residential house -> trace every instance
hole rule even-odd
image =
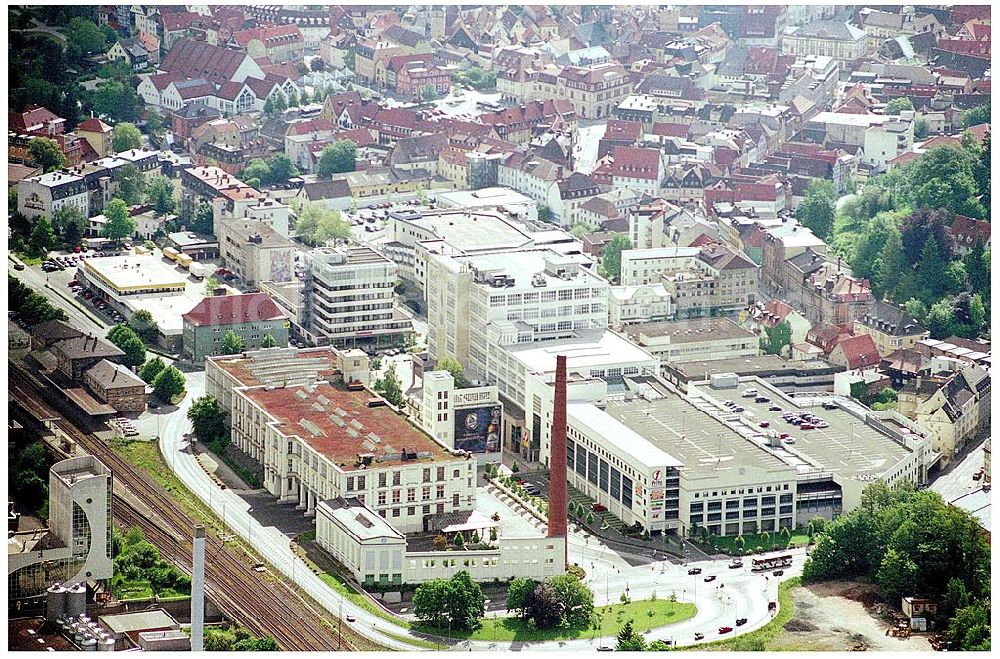
[[[880,353],[884,357],[899,350],[912,348],[921,340],[929,337],[929,331],[925,330],[906,310],[888,303],[876,300],[865,314],[854,322],[853,330],[856,335],[863,334],[871,335]]]
[[[79,383],[83,381],[84,373],[101,361],[108,360],[117,363],[122,363],[126,354],[116,346],[105,340],[86,335],[55,342],[51,347],[51,351],[56,360],[56,369],[73,383]]]
[[[849,372],[877,368],[881,362],[881,357],[871,335],[863,334],[840,340],[829,354],[828,361],[835,364],[845,366]]]
[[[921,378],[912,381],[900,390],[898,401],[899,412],[932,432],[931,449],[941,454],[942,464],[947,466],[969,441],[989,432],[990,421],[991,379],[987,371],[977,366],[971,366],[954,373],[942,382],[933,382],[929,387],[925,387]]]
[[[232,36],[235,43],[256,61],[265,57],[272,63],[297,62],[301,61],[305,52],[305,42],[301,31],[297,25],[291,25],[275,25],[254,28],[237,32]]]

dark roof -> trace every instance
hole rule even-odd
[[[415,32],[401,27],[397,25],[392,25],[382,32],[384,37],[396,43],[414,48],[423,38],[421,35]]]
[[[865,326],[893,336],[907,336],[925,333],[924,328],[920,326],[917,320],[904,309],[885,302],[875,301],[869,311],[858,321]]]
[[[183,315],[184,322],[199,326],[208,326],[225,325],[263,321],[276,320],[285,317],[274,302],[264,293],[250,293],[252,294],[217,296],[205,298],[189,312]]]
[[[309,201],[316,201],[340,198],[346,198],[351,196],[351,189],[346,179],[336,179],[330,180],[328,179],[304,184],[303,190]]]
[[[75,328],[60,320],[48,320],[40,323],[32,328],[31,333],[37,339],[47,343],[83,336],[83,332]]]
[[[231,80],[239,67],[248,56],[245,52],[212,45],[205,42],[182,39],[175,43],[159,67],[161,71],[171,72],[178,71],[190,78],[203,78],[219,84]]]
[[[395,166],[430,160],[436,160],[439,153],[448,146],[448,136],[442,132],[399,139],[390,153],[388,164]]]
[[[114,389],[140,387],[145,387],[145,382],[125,366],[103,359],[86,371],[85,375],[97,380],[106,389]]]
[[[578,172],[573,172],[570,176],[558,182],[561,195],[566,195],[573,192],[580,192],[597,188],[597,186],[592,179],[588,175]]]
[[[86,335],[60,341],[53,346],[53,350],[61,353],[70,360],[96,357],[100,358],[121,357],[125,355],[123,351],[113,344],[102,339]]]

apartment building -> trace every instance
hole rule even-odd
[[[871,334],[880,355],[886,357],[897,350],[913,348],[918,342],[929,337],[929,332],[920,326],[919,322],[903,309],[876,299],[867,312],[860,318],[855,320],[853,328],[855,335]]]
[[[338,352],[329,347],[302,350],[274,348],[232,356],[210,357],[206,363],[206,393],[218,399],[229,416],[233,443],[263,468],[265,489],[282,502],[293,502],[308,515],[314,515],[318,502],[341,496],[356,498],[404,533],[423,531],[427,520],[434,515],[473,510],[475,506],[475,460],[468,454],[446,449],[364,385],[368,376],[368,359],[359,351]]]
[[[306,254],[306,272],[302,294],[301,325],[313,341],[338,347],[361,347],[376,348],[404,345],[413,328],[410,319],[394,308],[394,290],[399,266],[368,247],[316,248]]]
[[[250,286],[266,281],[277,282],[288,282],[294,279],[295,244],[270,227],[258,221],[246,219],[225,219],[216,221],[216,232],[218,236],[220,256],[225,266]]]

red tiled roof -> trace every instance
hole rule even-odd
[[[165,32],[170,32],[188,28],[193,22],[200,19],[200,15],[194,12],[174,12],[176,13],[162,12],[162,18],[163,26]]]
[[[634,140],[638,140],[642,134],[642,124],[638,122],[619,120],[608,120],[603,138],[614,138]]]
[[[284,316],[274,302],[265,293],[252,293],[252,294],[218,296],[205,298],[189,312],[183,315],[184,320],[198,326],[213,326],[282,319]]]
[[[391,57],[386,64],[386,69],[390,71],[397,72],[401,70],[406,64],[413,62],[419,62],[429,64],[433,61],[433,55],[430,53],[415,53],[417,54],[398,55]]]
[[[990,223],[973,219],[962,215],[955,215],[953,222],[950,228],[950,233],[959,245],[969,247],[974,246],[980,238],[984,243],[989,243],[991,230]]]
[[[170,83],[179,81],[185,79],[184,74],[178,71],[176,72],[168,72],[152,75],[148,77],[149,82],[161,93]]]
[[[293,123],[288,130],[287,135],[303,135],[320,131],[334,131],[338,128],[335,123],[329,120],[321,118],[315,118],[310,120]]]
[[[860,335],[840,340],[837,345],[843,352],[848,368],[852,370],[865,367],[877,366],[882,359],[870,334],[860,334]]]
[[[181,39],[175,43],[159,67],[162,71],[183,73],[187,78],[203,78],[218,84],[231,80],[240,66],[248,56],[244,51],[232,50],[203,42]]]
[[[410,129],[416,129],[419,117],[415,111],[403,108],[395,108],[379,111],[373,118],[375,123],[389,126],[402,127]]]
[[[65,121],[44,107],[35,105],[28,105],[23,112],[10,112],[8,115],[8,126],[10,131],[26,131],[53,121]]]
[[[769,302],[765,307],[764,311],[766,315],[765,324],[769,324],[772,320],[775,325],[783,321],[793,311],[792,307],[783,301],[775,299]]]
[[[274,25],[238,31],[234,35],[235,40],[241,47],[246,48],[252,39],[260,40],[267,48],[292,43],[300,43],[304,41],[302,34],[297,25]]]
[[[660,174],[660,154],[658,150],[633,147],[627,147],[615,146],[611,154],[613,161],[610,167],[611,176],[622,176],[632,178],[640,178],[654,180],[658,179]]]
[[[659,136],[683,138],[687,138],[689,131],[689,126],[685,124],[666,122],[656,122],[653,126],[652,133]]]
[[[991,54],[991,41],[978,41],[951,39],[940,39],[937,43],[937,48],[943,51],[956,54],[982,58],[990,58]]]
[[[94,132],[103,133],[112,131],[112,128],[97,118],[92,117],[86,119],[77,126],[77,131]]]

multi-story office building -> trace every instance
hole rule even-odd
[[[210,357],[206,362],[206,393],[218,399],[231,418],[232,442],[263,467],[263,486],[282,501],[294,502],[309,515],[314,514],[317,503],[335,497],[355,497],[404,533],[423,531],[430,516],[475,509],[475,461],[469,454],[446,449],[366,387],[369,364],[362,351],[338,352],[328,347],[303,350],[274,348],[232,356]]]
[[[223,339],[230,330],[239,336],[246,350],[258,350],[269,335],[277,347],[287,347],[289,321],[273,301],[265,293],[250,293],[241,295],[210,296],[205,298],[190,311],[182,316],[183,326],[183,353],[190,361],[199,362],[206,357],[223,354]]]
[[[571,337],[575,331],[606,328],[608,316],[608,283],[582,264],[580,255],[564,256],[552,250],[539,249],[514,252],[463,256],[435,255],[429,260],[426,279],[428,308],[428,348],[432,357],[453,356],[466,367],[473,378],[488,375],[487,358],[490,343],[512,344]]]
[[[701,318],[696,319],[635,324],[624,327],[624,332],[633,342],[647,350],[660,359],[661,364],[689,361],[695,359],[704,360],[727,359],[760,355],[760,340],[757,335],[743,328],[728,318]]]
[[[341,347],[371,346],[378,347],[403,344],[412,329],[412,322],[395,307],[394,290],[398,268],[394,263],[368,247],[342,247],[338,248],[318,248],[306,254],[306,274],[302,294],[302,309],[300,323],[313,342]]]

